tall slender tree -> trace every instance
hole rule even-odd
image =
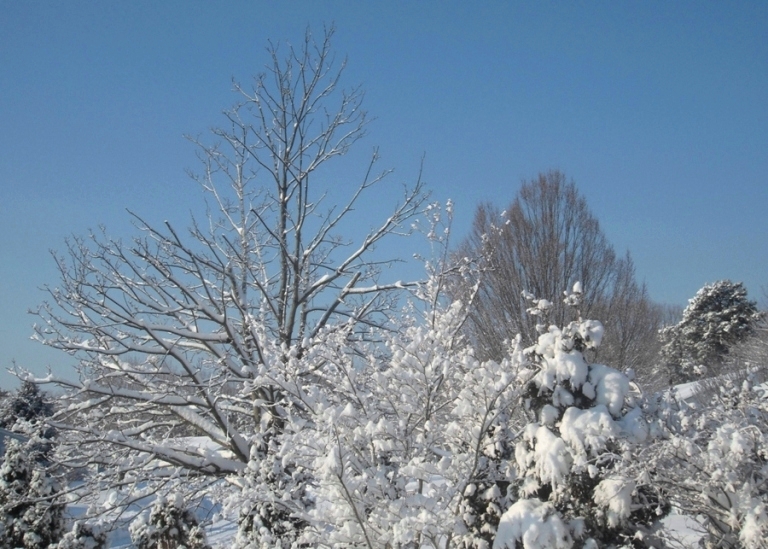
[[[490,203],[478,206],[471,233],[455,252],[458,257],[478,262],[482,273],[471,316],[466,328],[479,353],[484,356],[498,359],[504,352],[506,342],[521,333],[524,341],[533,343],[537,338],[536,320],[526,313],[529,306],[524,294],[558,296],[580,281],[583,291],[586,317],[601,318],[609,328],[599,358],[621,369],[633,368],[643,375],[650,375],[658,348],[657,335],[662,316],[662,309],[651,301],[644,286],[636,281],[634,265],[630,256],[618,257],[576,186],[560,171],[550,171],[523,183],[518,194],[505,211]],[[556,299],[548,316],[555,325],[564,325],[569,317],[568,308]],[[471,286],[460,284],[453,289],[457,297],[471,290]]]

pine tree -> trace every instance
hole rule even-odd
[[[27,422],[36,422],[41,418],[50,417],[53,413],[53,406],[46,398],[45,394],[39,390],[38,385],[30,381],[23,381],[21,385],[13,395],[5,400],[0,408],[0,427],[12,430],[18,421]]]
[[[307,526],[306,522],[290,511],[294,509],[308,510],[311,506],[311,500],[306,489],[311,477],[303,468],[283,461],[277,454],[277,444],[266,442],[260,445],[254,445],[251,458],[242,480],[244,498],[239,501],[239,527],[234,546],[240,549],[249,549],[258,547],[289,548],[294,546],[301,533]]]
[[[53,440],[56,434],[56,430],[45,422],[45,418],[50,417],[54,410],[53,404],[48,400],[46,393],[40,391],[38,385],[30,381],[24,381],[18,389],[0,405],[0,427],[20,434],[29,441],[26,451],[31,456],[42,466],[46,465],[54,446]]]
[[[729,280],[722,280],[712,284],[706,285],[697,292],[684,311],[682,320],[677,324],[664,329],[661,334],[664,343],[662,355],[668,371],[671,385],[694,380],[708,369],[712,370],[711,374],[717,373],[731,347],[747,338],[753,331],[756,323],[763,315],[757,311],[755,302],[747,299],[747,291],[742,283],[734,283]]]

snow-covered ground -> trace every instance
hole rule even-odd
[[[690,516],[675,514],[671,514],[663,519],[662,521],[668,531],[672,548],[686,549],[698,547],[698,542],[704,534],[704,532],[700,524]]]

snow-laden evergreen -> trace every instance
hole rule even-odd
[[[61,487],[58,481],[47,471],[39,450],[39,441],[33,440],[26,443],[9,440],[0,470],[0,547],[31,549],[47,549],[50,544],[59,541],[63,533],[63,514],[64,506],[58,498]]]
[[[105,549],[108,545],[108,537],[106,532],[99,523],[89,523],[81,521],[75,521],[72,525],[70,531],[66,532],[58,543],[49,549]]]
[[[139,515],[130,525],[130,532],[133,545],[136,549],[210,549],[206,539],[205,532],[192,511],[186,507],[183,499],[180,493],[168,498],[161,496],[156,498],[148,515],[144,514]]]
[[[25,432],[31,435],[30,424],[34,424],[40,420],[53,414],[54,408],[48,396],[42,391],[38,385],[29,380],[23,380],[19,388],[10,396],[4,400],[0,406],[0,427],[19,432]]]
[[[504,515],[493,547],[500,549],[507,548],[543,549],[549,547],[646,547],[656,543],[654,533],[659,521],[670,507],[653,487],[636,462],[643,445],[651,435],[651,426],[645,418],[627,375],[607,366],[589,363],[585,356],[586,351],[599,346],[604,330],[600,322],[579,318],[563,327],[539,325],[540,335],[536,344],[525,351],[536,373],[526,386],[526,405],[533,415],[532,421],[526,425],[515,449],[515,460],[518,471],[512,492],[516,501]],[[552,303],[530,297],[533,305],[531,312],[545,320]],[[565,300],[577,308],[582,294],[577,285]]]
[[[671,384],[677,384],[701,378],[705,374],[713,375],[718,373],[723,360],[731,347],[747,338],[753,331],[756,324],[763,315],[756,309],[756,303],[747,299],[747,291],[742,283],[734,283],[729,280],[722,280],[712,284],[704,285],[690,301],[683,313],[683,318],[678,324],[666,328],[660,333],[664,344],[662,348],[662,355],[667,368]]]

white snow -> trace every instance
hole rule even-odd
[[[578,282],[575,282],[572,288],[572,293],[576,294],[580,294],[583,293],[583,287],[581,281],[576,281]]]
[[[580,323],[579,328],[579,332],[589,348],[595,348],[600,346],[604,333],[604,327],[599,321],[593,320],[587,320]]]
[[[567,409],[560,424],[560,431],[562,439],[567,442],[572,451],[574,462],[577,466],[585,466],[590,457],[595,456],[605,448],[608,441],[620,435],[621,431],[618,425],[613,419],[604,405],[598,405],[592,408],[585,410],[573,407]]]
[[[571,460],[570,454],[563,440],[550,431],[546,426],[539,425],[534,423],[526,426],[524,438],[534,449],[531,453],[527,451],[524,444],[518,444],[516,451],[517,462],[522,466],[533,465],[536,476],[539,481],[545,483],[551,483],[554,488],[564,481],[570,470]]]
[[[537,499],[523,499],[515,503],[502,515],[492,549],[570,549],[572,541],[568,526],[562,521],[552,505],[548,503],[544,503]]]
[[[625,375],[613,368],[607,366],[596,364],[590,366],[588,380],[595,390],[595,399],[597,404],[602,404],[606,405],[611,414],[616,418],[620,415],[625,399],[629,392],[630,388],[629,379]]]
[[[621,521],[629,516],[631,511],[632,493],[635,488],[635,482],[626,479],[606,478],[599,483],[594,492],[594,502],[600,507],[602,507],[606,522],[609,527],[615,527],[619,525]]]

